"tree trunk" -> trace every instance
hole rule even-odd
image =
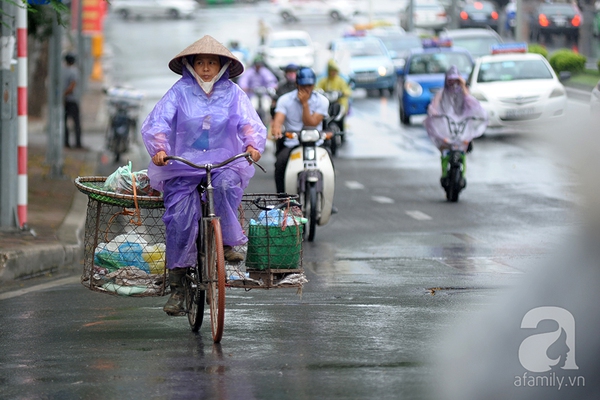
[[[48,75],[48,55],[49,41],[46,39],[41,42],[32,40],[30,36],[31,45],[27,47],[33,51],[29,51],[30,56],[29,63],[29,74],[28,97],[28,116],[35,119],[44,117],[44,112],[47,105],[47,91],[46,82]]]

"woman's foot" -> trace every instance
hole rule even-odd
[[[244,258],[243,254],[235,251],[232,246],[229,246],[225,245],[224,247],[223,245],[224,253],[224,257],[226,261],[234,263],[240,262],[244,260]]]

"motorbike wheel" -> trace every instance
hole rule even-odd
[[[458,202],[459,195],[461,188],[461,172],[459,168],[451,168],[448,174],[448,185],[446,189],[447,201],[452,202]]]
[[[115,163],[119,163],[121,159],[121,155],[124,151],[125,143],[126,138],[121,136],[115,136],[113,140],[114,140],[114,145],[113,149],[115,157]]]
[[[336,156],[337,152],[338,144],[337,142],[340,130],[338,126],[336,124],[332,123],[333,124],[330,124],[328,128],[332,131],[332,136],[330,140],[330,148],[332,156]]]
[[[305,217],[308,221],[305,227],[305,231],[308,231],[308,241],[312,242],[314,239],[316,231],[317,209],[317,193],[316,186],[309,184],[304,194],[305,197],[304,202]]]

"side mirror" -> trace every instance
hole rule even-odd
[[[559,81],[563,82],[571,78],[571,73],[568,71],[560,71],[559,74]]]

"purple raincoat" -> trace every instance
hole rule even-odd
[[[451,148],[466,151],[469,142],[483,134],[487,126],[488,120],[487,113],[480,104],[479,101],[469,94],[464,92],[461,87],[452,86],[447,82],[458,79],[462,79],[456,66],[451,66],[446,73],[444,86],[443,90],[437,93],[429,105],[427,117],[424,122],[427,133],[438,149],[443,150]],[[471,117],[479,119],[475,121],[470,120],[465,128],[459,136],[454,136],[449,128],[447,119],[439,116],[445,115],[452,121],[459,123],[466,118]]]
[[[151,157],[163,149],[168,155],[180,156],[198,164],[217,163],[245,151],[249,145],[263,153],[266,139],[266,129],[245,93],[229,79],[229,70],[216,82],[210,95],[206,95],[189,71],[184,67],[181,79],[176,82],[156,105],[142,125],[141,132],[146,147]],[[152,187],[163,192],[165,211],[163,218],[166,228],[166,257],[169,269],[192,266],[196,264],[197,254],[195,241],[198,233],[198,221],[201,215],[200,200],[196,188],[205,175],[204,171],[193,168],[179,162],[170,162],[165,166],[159,167],[150,162],[148,172]],[[254,168],[247,160],[241,159],[224,167],[213,171],[215,212],[221,219],[224,245],[241,245],[247,241],[237,218],[237,212],[245,189],[254,173]]]

